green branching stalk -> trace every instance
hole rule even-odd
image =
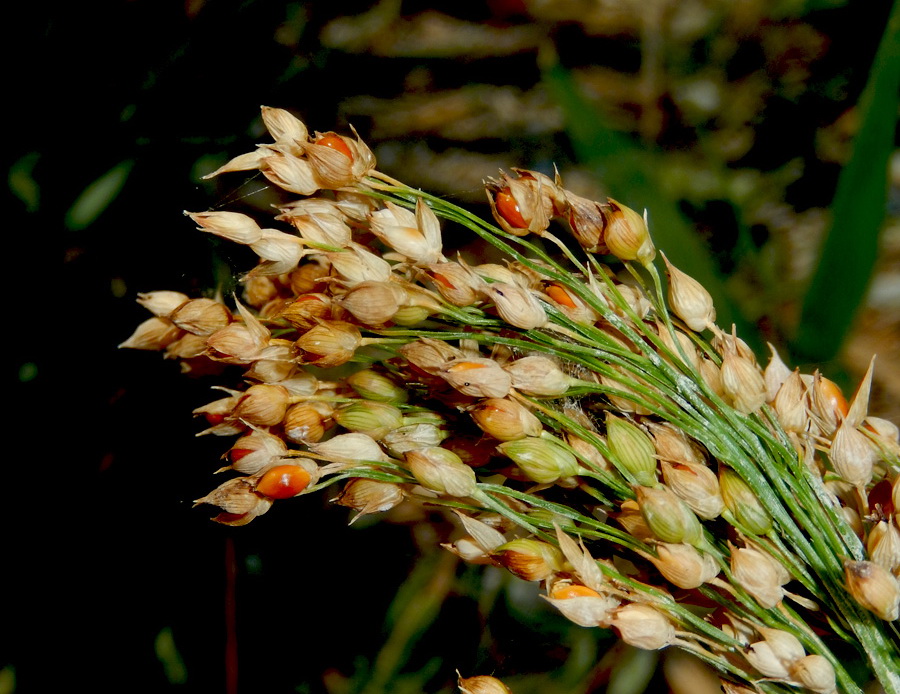
[[[123,346],[165,350],[190,368],[193,360],[219,361],[245,369],[243,387],[195,411],[211,424],[204,434],[239,437],[226,456],[237,475],[197,502],[220,508],[214,521],[240,526],[265,513],[274,502],[344,483],[337,501],[364,516],[410,502],[446,510],[459,529],[443,546],[467,560],[502,566],[520,578],[541,582],[551,603],[577,625],[615,629],[624,641],[640,648],[684,647],[715,668],[725,680],[771,693],[802,689],[824,694],[862,691],[834,650],[846,641],[860,650],[870,674],[889,694],[900,694],[900,640],[895,629],[900,605],[900,550],[890,551],[900,499],[900,445],[888,426],[866,420],[864,402],[847,407],[816,377],[790,385],[790,371],[774,357],[764,371],[743,341],[716,326],[712,300],[705,288],[666,261],[667,284],[654,262],[656,252],[643,218],[616,202],[585,202],[542,173],[521,171],[486,183],[495,223],[375,171],[372,153],[358,140],[323,141],[286,113],[265,111],[273,133],[308,140],[298,151],[283,143],[258,164],[273,183],[307,197],[281,210],[297,233],[264,231],[248,216],[224,212],[191,214],[204,230],[253,248],[264,261],[245,278],[248,288],[236,314],[219,302],[193,303],[165,293],[140,299],[156,315]],[[473,233],[506,257],[507,266],[444,257],[438,219]],[[582,249],[561,241],[553,220],[565,220]]]

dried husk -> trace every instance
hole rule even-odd
[[[491,359],[480,357],[460,357],[444,362],[437,373],[459,392],[470,396],[484,398],[502,398],[509,394],[511,386],[511,377],[497,362]]]
[[[128,339],[118,345],[119,348],[126,348],[146,350],[161,350],[174,342],[184,333],[167,319],[154,316],[142,322]]]
[[[668,261],[665,254],[661,254],[665,262],[669,279],[668,298],[669,306],[673,313],[679,318],[693,331],[702,332],[715,323],[716,314],[711,295],[699,282],[677,268]]]
[[[844,565],[846,586],[849,593],[861,606],[877,615],[881,619],[892,622],[900,617],[900,582],[884,567],[872,561],[846,561]]]
[[[512,387],[528,395],[539,397],[557,397],[566,393],[574,379],[564,373],[557,363],[553,359],[540,355],[530,355],[507,362],[503,365],[503,369],[510,375]]]
[[[527,436],[539,436],[543,430],[543,425],[537,417],[517,401],[506,398],[489,398],[480,401],[469,410],[470,414],[477,425],[487,434],[501,441],[510,441],[523,438]]]
[[[623,641],[632,646],[646,650],[658,650],[674,643],[676,638],[674,627],[668,619],[659,611],[648,605],[637,603],[630,603],[617,609],[611,623],[618,632]]]
[[[404,456],[410,471],[419,483],[427,489],[443,494],[456,497],[464,497],[472,495],[477,489],[476,478],[473,470],[464,464],[458,456],[448,449],[437,447],[426,447],[407,451]]]
[[[337,504],[354,509],[357,513],[352,522],[365,515],[387,511],[397,506],[406,498],[401,486],[393,483],[363,478],[354,478],[347,483],[339,496],[334,500]]]
[[[681,543],[676,544],[663,542],[655,545],[656,555],[645,555],[662,574],[664,578],[677,587],[688,590],[694,589],[715,578],[719,572],[718,564],[712,556],[690,545]]]

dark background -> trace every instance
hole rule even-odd
[[[524,86],[540,78],[533,49],[478,63],[460,56],[375,56],[324,47],[317,37],[338,12],[351,15],[369,8],[368,3],[186,2],[136,1],[44,4],[23,8],[6,29],[15,47],[7,57],[7,150],[18,183],[4,205],[7,287],[4,336],[12,359],[5,483],[6,517],[0,659],[15,672],[16,693],[44,692],[63,687],[94,692],[225,691],[227,603],[236,607],[240,691],[322,691],[321,674],[331,669],[352,674],[357,658],[374,656],[393,591],[410,572],[417,549],[406,526],[385,524],[346,529],[347,509],[327,508],[326,494],[278,507],[246,528],[217,527],[190,502],[208,492],[227,441],[199,438],[190,410],[214,398],[213,380],[184,378],[157,354],[115,349],[147,314],[133,302],[137,292],[171,288],[197,296],[215,286],[229,258],[180,214],[219,206],[232,197],[244,178],[203,184],[199,176],[264,138],[257,116],[259,104],[290,108],[317,131],[346,126],[341,100],[354,93],[390,98],[409,88],[407,76],[423,65],[431,71],[432,87],[453,88],[475,79]],[[796,208],[828,205],[840,166],[830,161],[815,167],[814,128],[837,118],[861,89],[889,3],[849,3],[808,17],[831,41],[816,74],[845,76],[842,98],[773,99],[758,126],[759,143],[740,164],[766,171],[794,156],[807,157],[810,176],[791,190]],[[424,648],[447,662],[432,691],[445,687],[455,667],[468,674],[484,664],[477,610],[462,597],[451,598],[442,611],[441,633]],[[563,60],[584,61],[583,50],[625,71],[641,60],[632,35],[572,45],[583,34],[575,23],[537,27],[557,40]],[[491,137],[470,146],[493,155],[522,146],[513,157],[573,161],[564,132],[541,139]],[[128,172],[120,191],[86,225],[72,219],[72,206],[91,184],[111,171]],[[503,26],[528,24],[517,3],[474,3],[464,19]],[[188,677],[174,685],[154,651],[159,633],[171,633]],[[521,644],[520,660],[508,651],[504,667],[511,673],[542,665],[539,649],[520,634],[508,637],[505,647]],[[704,223],[728,228],[729,213],[711,205],[695,211]],[[690,144],[691,137],[674,126],[660,135],[659,144],[677,149]],[[729,70],[764,60],[751,47]],[[450,145],[426,133],[415,136],[439,150]],[[403,14],[414,15],[429,5],[403,2]],[[365,135],[372,123],[363,118],[353,121]],[[433,3],[452,15],[454,3]]]

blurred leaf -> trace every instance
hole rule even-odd
[[[15,671],[13,667],[8,666],[0,670],[0,694],[11,694],[15,691],[16,683]]]
[[[658,651],[643,650],[628,646],[623,652],[612,673],[609,684],[606,690],[607,694],[642,694],[647,688],[657,669],[659,658]]]
[[[182,684],[186,682],[187,678],[187,673],[186,668],[179,652],[176,646],[171,628],[165,627],[160,631],[155,640],[154,647],[157,658],[163,666],[166,678],[172,684]]]
[[[779,19],[786,17],[797,17],[812,12],[833,9],[847,5],[850,0],[780,0],[780,2],[776,2],[769,13],[772,18]]]
[[[68,228],[76,231],[84,229],[92,223],[104,212],[120,193],[134,165],[134,160],[127,159],[119,163],[86,187],[77,198],[67,213],[65,223]]]
[[[840,176],[832,208],[832,221],[821,250],[821,255],[805,297],[793,349],[798,359],[819,362],[829,360],[836,356],[851,327],[856,314],[865,297],[877,257],[879,237],[886,210],[889,158],[893,150],[898,108],[900,104],[900,2],[895,2],[858,106],[860,127],[854,139],[852,153]]]
[[[37,378],[39,370],[37,364],[30,362],[25,362],[20,365],[18,371],[18,380],[22,383],[33,381]]]
[[[363,694],[380,694],[395,691],[392,686],[409,657],[415,644],[434,622],[441,607],[455,581],[456,557],[448,552],[437,551],[426,554],[417,561],[408,577],[398,591],[389,611],[386,624],[390,631],[384,644],[376,657],[362,690]],[[406,685],[422,686],[441,663],[431,663],[419,672],[403,676],[413,679]],[[420,683],[418,677],[424,678]]]
[[[673,264],[696,279],[710,292],[717,310],[717,324],[730,327],[733,322],[742,336],[755,350],[760,347],[756,331],[748,326],[728,295],[715,267],[710,254],[691,227],[685,220],[674,201],[666,197],[656,171],[660,164],[661,157],[642,148],[625,135],[606,126],[598,112],[584,97],[569,70],[554,62],[544,66],[543,77],[556,101],[565,113],[567,130],[580,160],[595,170],[615,199],[639,211],[647,208],[651,234],[657,248],[662,249]]]
[[[8,185],[11,192],[25,204],[27,212],[32,213],[38,211],[40,199],[40,188],[33,176],[33,171],[40,157],[40,152],[31,152],[18,159],[10,168],[8,178]]]

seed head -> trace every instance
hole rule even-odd
[[[349,481],[341,493],[334,501],[340,505],[354,509],[357,513],[352,522],[365,515],[389,510],[400,504],[405,498],[402,488],[398,484],[363,478],[354,478]]]
[[[673,312],[692,330],[700,333],[715,323],[716,313],[710,293],[696,280],[680,270],[670,263],[664,254],[662,254],[666,266],[669,280],[668,297],[668,303]]]
[[[717,576],[719,572],[719,568],[714,558],[710,555],[697,549],[690,545],[681,543],[659,543],[655,545],[656,556],[646,555],[667,581],[680,588],[690,590],[698,587]]]
[[[475,397],[494,398],[503,398],[509,393],[511,386],[511,379],[508,373],[503,370],[497,362],[491,359],[478,357],[460,357],[445,362],[439,371],[439,375],[454,388],[463,394]]]
[[[234,424],[231,414],[244,393],[237,391],[226,391],[232,393],[230,396],[216,400],[193,410],[193,415],[202,415],[212,428],[200,433],[214,433],[219,434],[221,428],[221,435],[242,433],[245,428],[242,424],[238,426]]]
[[[722,384],[720,368],[710,359],[702,356],[699,360],[699,371],[703,380],[713,393],[723,398],[725,397],[725,392]]]
[[[612,465],[601,453],[596,446],[585,440],[573,434],[567,432],[565,438],[567,443],[577,455],[586,460],[591,468],[598,471],[611,471],[614,469]]]
[[[358,328],[349,323],[341,321],[323,321],[303,333],[295,344],[299,352],[302,363],[308,363],[322,367],[338,366],[350,361],[363,340]]]
[[[405,455],[406,462],[410,471],[416,479],[423,487],[439,493],[457,497],[464,497],[472,495],[477,489],[477,485],[474,471],[462,462],[458,455],[447,449],[439,447],[429,447],[407,451]]]
[[[262,500],[260,496],[255,493],[255,483],[252,478],[244,477],[238,477],[229,480],[220,485],[207,495],[194,501],[194,505],[207,504],[215,506],[230,514],[243,515],[255,510]]]
[[[313,452],[329,461],[351,465],[366,463],[386,462],[389,458],[373,438],[364,433],[352,432],[335,436],[322,443],[309,444],[309,449]]]
[[[400,354],[411,364],[423,372],[434,375],[438,375],[443,367],[454,359],[462,357],[462,352],[443,341],[426,338],[420,338],[419,340],[405,344],[399,350]]]
[[[813,376],[813,383],[811,391],[811,410],[816,416],[818,424],[827,436],[833,435],[837,427],[849,412],[849,405],[839,386],[816,371]]]
[[[274,426],[282,421],[285,415],[290,399],[287,389],[280,385],[258,384],[250,387],[239,401],[232,414],[234,418],[243,420],[257,426]]]
[[[255,430],[250,433],[237,439],[226,455],[227,460],[231,463],[230,468],[248,475],[253,475],[273,465],[287,454],[287,447],[282,439],[261,430]]]
[[[866,542],[867,550],[871,560],[879,564],[893,573],[900,567],[900,532],[895,523],[885,520],[879,522],[870,529]]]
[[[198,357],[205,355],[207,347],[207,340],[203,337],[188,333],[184,333],[176,340],[168,344],[165,349],[165,357],[171,359],[192,360]],[[187,361],[182,361],[182,370],[186,373],[193,370],[193,366],[188,364]],[[212,364],[208,360],[206,364]]]
[[[487,676],[477,676],[469,678],[464,678],[460,676],[458,680],[458,685],[461,694],[512,694],[511,690],[499,680],[493,677]]]
[[[325,427],[322,415],[314,406],[304,403],[298,403],[291,406],[286,412],[283,422],[284,434],[291,442],[302,444],[316,443],[321,440],[325,432]]]
[[[762,607],[769,609],[774,607],[781,602],[784,594],[781,584],[783,584],[781,568],[769,555],[752,548],[739,548],[731,545],[731,568],[735,581],[745,590],[757,600]]]
[[[492,263],[477,265],[472,270],[477,276],[492,283],[514,284],[523,288],[529,288],[531,284],[530,278],[506,266]],[[485,286],[482,284],[478,286],[483,290]]]
[[[659,540],[669,543],[686,543],[696,545],[702,541],[703,535],[702,527],[694,512],[670,490],[666,487],[652,487],[636,486],[635,491],[642,516],[653,533]]]
[[[888,621],[894,621],[900,618],[900,583],[886,568],[872,561],[846,561],[844,565],[846,586],[849,593],[861,606],[877,615],[881,619]]]
[[[364,369],[347,376],[346,381],[361,398],[396,404],[406,403],[409,394],[407,390],[398,385],[394,380],[380,372],[373,369]]]
[[[352,432],[365,434],[376,440],[380,439],[389,432],[403,425],[403,413],[396,407],[388,403],[369,400],[358,400],[337,407],[332,416],[336,423]]]
[[[746,653],[747,660],[761,673],[769,678],[791,680],[791,673],[805,656],[805,652],[801,643],[793,634],[782,630],[760,627],[759,630],[764,639],[750,645]]]
[[[497,447],[498,451],[512,459],[516,464],[529,479],[540,484],[550,484],[560,479],[578,474],[579,466],[576,458],[566,449],[547,438],[537,438],[530,437],[504,442]]]
[[[645,650],[658,650],[674,643],[676,638],[674,627],[668,619],[660,612],[649,605],[638,603],[631,603],[617,609],[612,620],[612,625],[627,644]]]
[[[289,112],[283,109],[261,106],[261,112],[262,120],[269,133],[276,142],[284,142],[303,141],[308,138],[308,131],[304,123]]]
[[[324,254],[325,259],[329,262],[333,271],[342,278],[347,286],[353,286],[365,281],[382,282],[390,281],[392,275],[391,266],[384,259],[359,245],[355,244],[340,252],[332,252]]]
[[[632,209],[608,197],[608,207],[602,210],[606,227],[603,239],[610,252],[623,261],[631,261],[636,260],[642,264],[646,264],[652,261],[655,256],[656,250],[650,237],[645,218]]]
[[[833,666],[824,656],[813,654],[802,657],[796,661],[790,669],[791,679],[803,687],[819,694],[830,694],[836,691],[836,676]]]
[[[329,295],[321,293],[307,293],[299,295],[293,302],[288,304],[278,313],[277,317],[285,320],[295,327],[303,331],[307,330],[317,324],[321,320],[326,320],[332,317],[332,300]]]
[[[304,254],[304,249],[300,240],[297,236],[272,229],[263,229],[259,240],[250,245],[251,249],[264,261],[252,269],[249,275],[251,277],[262,275],[267,276],[275,276],[291,272],[297,267]]]
[[[555,583],[546,599],[567,618],[579,626],[609,628],[614,610],[620,605],[619,600],[609,595],[603,595],[588,587],[566,581]]]
[[[261,473],[256,481],[255,492],[271,499],[284,499],[293,497],[299,494],[318,478],[317,465],[308,459],[294,459],[290,463],[278,465],[270,468]]]
[[[419,423],[402,426],[387,433],[380,441],[393,456],[401,457],[407,452],[415,449],[439,446],[448,437],[449,433],[432,423]]]
[[[548,578],[563,568],[564,558],[559,549],[552,545],[535,539],[525,538],[519,538],[506,543],[496,548],[492,553],[495,560],[514,575],[527,581],[540,581]]]
[[[521,171],[519,178],[513,178],[502,172],[500,181],[489,180],[485,188],[493,216],[504,231],[519,236],[524,236],[529,233],[542,234],[547,228],[553,213],[548,196],[542,195],[542,186],[547,185],[553,189],[554,183],[544,175]],[[530,174],[524,177],[522,173]]]
[[[381,282],[365,281],[356,285],[338,299],[338,304],[352,315],[355,320],[364,325],[378,327],[384,325],[394,317],[406,299],[406,293],[400,285],[394,282]]]
[[[674,330],[674,338],[664,323],[657,319],[656,324],[658,336],[674,358],[662,353],[661,355],[665,361],[674,365],[685,363],[694,370],[699,370],[700,355],[695,345],[685,333],[677,329]]]
[[[232,323],[210,335],[207,341],[208,349],[207,354],[211,359],[233,364],[242,364],[251,363],[263,357],[263,352],[269,345],[271,333],[252,312],[238,302],[237,306],[241,321]]]
[[[655,451],[652,441],[644,432],[631,422],[608,413],[606,418],[607,440],[613,462],[622,467],[638,484],[649,487],[657,484]]]
[[[614,518],[626,531],[630,535],[639,540],[658,540],[645,520],[641,512],[640,507],[636,501],[629,499],[622,502],[618,513],[612,514]]]
[[[607,254],[610,250],[605,242],[605,236],[608,225],[605,206],[598,202],[584,198],[565,190],[565,198],[566,208],[564,215],[574,236],[580,245],[589,253]]]
[[[800,433],[807,431],[810,425],[808,398],[807,390],[798,370],[794,370],[782,383],[775,396],[773,406],[780,422],[785,431]]]
[[[138,294],[137,303],[158,317],[166,318],[177,308],[191,299],[188,296],[180,292],[164,290]]]
[[[185,211],[184,214],[188,216],[198,225],[199,230],[206,231],[222,238],[244,245],[249,245],[262,240],[262,230],[254,220],[248,216],[240,213],[225,211],[216,211],[193,213]]]
[[[500,317],[512,326],[525,330],[529,330],[545,326],[549,320],[545,311],[532,292],[513,284],[498,282],[484,285],[481,290],[494,305]]]
[[[561,370],[555,361],[547,357],[539,355],[532,355],[509,361],[503,365],[503,369],[510,375],[512,387],[526,394],[538,397],[557,397],[566,393],[573,380]]]
[[[704,519],[712,519],[718,517],[724,509],[724,501],[721,495],[717,477],[713,471],[704,465],[689,462],[681,463],[670,463],[663,461],[661,464],[664,482],[678,496],[699,516]]]
[[[872,480],[875,463],[879,460],[878,452],[870,439],[856,428],[849,420],[843,420],[837,428],[830,448],[829,457],[836,472],[848,483],[855,486],[865,486]]]
[[[754,361],[740,354],[739,350],[734,347],[734,341],[726,342],[720,373],[722,388],[735,409],[745,414],[751,414],[760,408],[766,401],[767,390],[764,378],[759,368]]]
[[[438,263],[444,259],[441,253],[442,244],[438,220],[431,208],[420,198],[417,203],[415,214],[390,202],[386,202],[386,209],[370,213],[370,227],[372,232],[384,243],[399,253],[415,262],[428,263]]]
[[[223,304],[212,299],[200,298],[185,302],[171,312],[169,317],[176,326],[190,333],[200,336],[207,336],[228,325],[232,319],[232,315],[229,309]]]
[[[329,273],[329,264],[325,256],[317,255],[302,263],[288,275],[289,288],[296,296],[325,290],[325,279]]]
[[[609,367],[617,373],[622,374],[630,383],[623,383],[621,377],[617,377],[604,373],[599,376],[600,384],[610,389],[606,395],[615,408],[624,413],[632,413],[644,416],[652,413],[640,401],[646,397],[633,388],[630,382],[635,381],[642,386],[652,388],[645,381],[625,371],[617,365]]]
[[[771,354],[770,360],[764,372],[764,379],[766,383],[767,391],[766,402],[772,402],[775,398],[777,393],[785,381],[790,377],[792,373],[784,363],[775,348],[769,343]]]
[[[183,333],[180,329],[167,319],[154,316],[142,322],[127,340],[119,344],[118,348],[126,348],[146,350],[162,350],[177,340]]]
[[[295,209],[280,214],[276,219],[289,221],[295,228],[298,234],[307,246],[326,248],[344,248],[351,245],[352,237],[352,230],[340,215],[336,213],[337,209],[324,212],[316,212],[309,214],[298,214],[299,210]]]
[[[656,457],[661,461],[666,461],[672,463],[690,463],[705,466],[706,462],[704,455],[696,445],[691,442],[684,432],[668,422],[658,423],[648,422],[646,425],[652,435],[656,452]]]
[[[727,509],[733,516],[742,528],[755,535],[765,535],[772,527],[772,518],[744,480],[733,470],[721,464],[719,470],[719,481],[721,493]]]
[[[489,398],[478,402],[469,412],[475,422],[484,432],[501,441],[510,441],[523,438],[527,436],[539,436],[543,430],[543,425],[531,412],[517,401],[506,398]]]
[[[376,165],[374,155],[358,136],[354,139],[331,132],[326,133],[317,133],[311,142],[305,143],[303,149],[313,175],[321,188],[333,190],[346,187],[365,177]]]
[[[432,282],[434,286],[445,300],[456,306],[468,306],[474,304],[479,296],[478,289],[481,285],[480,279],[473,275],[472,271],[455,262],[425,264],[422,268],[424,273]]]

